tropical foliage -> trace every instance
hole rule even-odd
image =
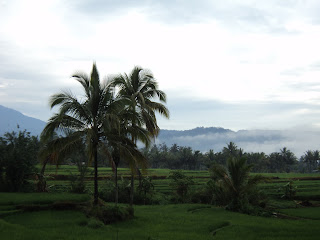
[[[253,166],[246,163],[246,157],[242,157],[240,158],[229,158],[227,162],[227,167],[220,165],[214,165],[210,170],[213,179],[215,183],[214,199],[215,198],[217,203],[223,205],[227,205],[227,208],[234,211],[247,211],[248,205],[253,203],[253,197],[255,198],[257,195],[257,184],[266,179],[260,175],[248,176]]]
[[[130,76],[125,75],[121,75],[109,81],[100,82],[99,76],[96,65],[94,63],[90,77],[83,73],[77,73],[72,76],[82,85],[84,97],[80,99],[73,95],[70,91],[66,91],[53,95],[50,100],[50,104],[51,108],[59,106],[59,111],[51,117],[42,133],[41,137],[43,141],[48,147],[44,147],[43,155],[45,159],[49,159],[53,157],[57,160],[69,153],[76,151],[81,145],[85,145],[87,154],[89,158],[89,162],[93,162],[94,168],[94,203],[98,204],[98,151],[103,152],[110,161],[115,170],[116,197],[114,201],[118,202],[117,179],[117,168],[121,159],[125,159],[133,171],[139,166],[145,168],[146,164],[146,159],[137,148],[136,144],[138,140],[148,146],[150,142],[150,137],[155,136],[158,132],[159,128],[157,124],[155,112],[159,112],[168,117],[168,111],[165,106],[152,100],[157,95],[161,101],[165,102],[165,94],[161,91],[157,89],[157,84],[151,74],[146,74],[144,70],[140,68],[135,68],[132,72]],[[66,131],[69,133],[57,138],[52,138],[56,132],[62,133]]]
[[[117,96],[117,98],[130,100],[130,104],[125,113],[127,116],[123,125],[127,129],[131,128],[133,130],[143,127],[147,130],[149,137],[156,137],[159,132],[159,128],[156,117],[156,112],[168,118],[169,116],[169,111],[164,104],[166,101],[166,94],[162,91],[158,89],[158,85],[152,73],[140,67],[135,67],[128,76],[127,73],[119,75],[112,80],[112,85],[119,89]],[[130,159],[128,160],[132,171],[131,184],[131,205],[133,204],[134,182],[134,177],[135,173],[137,171],[141,180],[141,175],[138,164]],[[148,140],[135,132],[137,131],[131,131],[125,133],[130,136],[135,145],[138,141],[142,141],[148,146]],[[161,102],[156,101],[157,99]]]
[[[253,164],[252,172],[268,173],[285,172],[311,172],[312,170],[316,170],[320,163],[316,155],[318,151],[307,151],[305,156],[303,156],[298,162],[297,158],[292,151],[285,147],[276,152],[269,153],[269,155],[263,152],[246,152],[242,149],[237,147],[235,143],[231,142],[220,151],[216,152],[212,149],[204,153],[185,146],[179,146],[175,144],[168,146],[164,143],[153,145],[147,149],[143,149],[143,151],[148,160],[152,168],[165,168],[174,169],[197,170],[205,170],[209,168],[214,164],[218,164],[227,165],[227,159],[231,157],[239,158],[245,156],[248,164]]]

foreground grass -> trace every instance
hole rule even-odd
[[[310,207],[306,208],[301,208],[285,209],[281,209],[280,212],[288,215],[302,218],[311,219],[320,220],[320,207]]]
[[[32,204],[48,204],[60,201],[67,201],[82,202],[90,200],[90,196],[85,194],[62,193],[6,193],[0,192],[0,207],[2,206],[11,205]]]
[[[125,222],[105,226],[95,229],[95,225],[90,225],[91,220],[86,218],[83,213],[74,211],[46,211],[17,213],[4,217],[0,222],[0,239],[11,239],[15,240],[20,239],[56,239],[105,239],[103,240],[122,239],[138,240],[143,239],[187,240],[202,239],[224,239],[318,239],[320,233],[319,220],[290,220],[259,217],[230,212],[223,209],[206,205],[194,205],[185,204],[181,205],[151,206],[135,206],[135,218]]]

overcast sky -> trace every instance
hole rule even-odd
[[[0,104],[17,110],[27,115],[46,121],[53,113],[48,107],[48,97],[66,87],[79,94],[80,85],[69,77],[78,70],[90,73],[92,62],[96,60],[100,76],[128,72],[136,65],[150,69],[158,80],[160,88],[168,94],[168,107],[171,113],[170,120],[159,119],[160,127],[166,129],[189,129],[199,126],[214,126],[228,128],[233,130],[248,129],[281,129],[305,126],[311,127],[320,126],[320,0],[270,0],[266,1],[242,0],[213,0],[209,1],[167,0],[116,1],[106,0],[27,0],[0,0]]]

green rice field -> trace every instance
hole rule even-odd
[[[95,219],[89,218],[82,211],[70,210],[56,210],[46,207],[59,202],[73,202],[84,203],[90,201],[91,194],[75,194],[67,193],[70,183],[67,176],[78,174],[76,166],[62,166],[57,169],[53,166],[49,166],[46,172],[50,193],[0,193],[0,239],[33,239],[102,239],[106,240],[121,239],[169,240],[222,239],[319,239],[320,233],[320,174],[275,173],[268,173],[262,174],[270,178],[267,182],[260,184],[260,188],[265,192],[269,199],[268,203],[274,213],[267,216],[252,216],[228,211],[221,207],[203,204],[178,204],[139,206],[134,206],[135,218],[123,222],[105,225]],[[168,177],[171,171],[167,169],[149,169],[147,174],[153,178],[155,190],[167,195],[172,192]],[[196,184],[193,188],[203,186],[210,178],[208,171],[184,171],[188,176],[192,176]],[[282,193],[281,188],[291,180],[297,191],[294,201],[281,198]],[[108,181],[112,181],[112,172],[110,168],[99,168],[99,184],[102,188]],[[89,189],[94,186],[90,170],[85,180]],[[119,169],[120,178],[128,178],[130,173],[128,169]],[[36,206],[35,210],[21,210],[21,206]],[[311,206],[304,206],[299,203],[307,200]]]

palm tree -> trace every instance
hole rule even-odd
[[[128,164],[132,171],[134,170],[136,165],[140,165],[144,170],[147,165],[147,160],[145,156],[138,150],[136,144],[131,141],[124,141],[120,143],[118,142],[113,142],[111,145],[111,156],[110,158],[114,173],[115,173],[115,203],[118,204],[118,166],[121,159],[126,160]],[[118,138],[122,136],[122,139],[128,139],[125,137],[134,135],[142,142],[148,147],[150,143],[150,139],[148,131],[140,126],[142,124],[134,125],[130,124],[130,120],[135,119],[137,123],[140,121],[136,112],[132,111],[130,107],[122,109],[118,114],[120,121],[120,130],[114,133]]]
[[[282,165],[282,170],[287,171],[285,172],[290,172],[290,165],[293,165],[297,160],[297,159],[293,152],[292,152],[285,147],[283,147],[280,151],[281,160],[283,167]]]
[[[83,73],[76,73],[73,77],[82,85],[84,92],[84,97],[80,100],[69,91],[65,91],[51,96],[50,101],[51,108],[60,106],[58,113],[55,113],[49,120],[42,133],[43,140],[50,139],[55,131],[70,130],[70,134],[56,140],[59,151],[70,152],[75,150],[79,143],[85,142],[89,159],[89,163],[93,161],[94,167],[94,204],[98,204],[98,148],[104,146],[110,142],[130,142],[130,139],[123,139],[115,138],[113,133],[115,129],[119,129],[119,119],[117,115],[120,109],[124,108],[128,102],[123,98],[115,98],[114,89],[109,82],[100,83],[98,71],[94,62],[90,77]]]
[[[236,211],[241,211],[248,200],[249,194],[254,190],[258,183],[265,179],[263,176],[259,175],[249,176],[249,174],[253,166],[254,165],[247,165],[246,162],[247,161],[245,157],[239,158],[229,158],[227,162],[227,167],[220,165],[214,165],[210,170],[211,173],[216,185],[215,193],[220,200],[222,199],[227,204],[229,209]]]
[[[163,103],[166,103],[166,94],[162,91],[158,89],[158,85],[152,74],[148,71],[140,67],[134,67],[134,68],[129,75],[125,74],[117,76],[113,80],[113,86],[117,86],[119,89],[118,96],[130,99],[132,104],[130,106],[132,112],[135,112],[139,115],[131,120],[131,126],[133,127],[138,126],[145,127],[149,133],[151,137],[156,137],[160,130],[157,124],[156,112],[165,117],[169,119],[169,111]],[[134,183],[134,172],[132,172],[131,183],[131,193],[130,204],[132,205],[133,201]],[[132,141],[136,143],[139,138],[135,134],[131,134]],[[160,102],[156,101],[156,97]]]
[[[222,151],[228,158],[232,157],[236,158],[237,157],[241,157],[243,154],[243,149],[240,148],[239,150],[238,146],[233,142],[229,142],[231,143],[227,144],[227,147],[224,147]]]

